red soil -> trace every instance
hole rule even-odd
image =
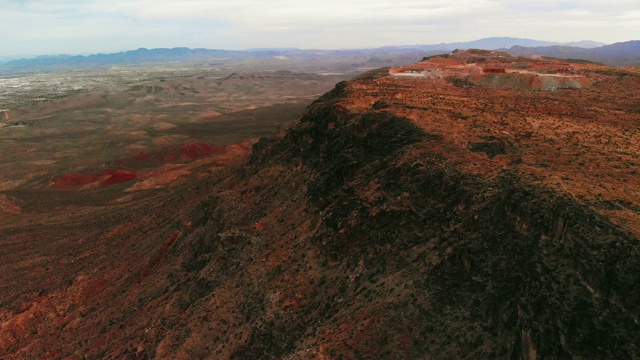
[[[179,149],[171,150],[159,150],[139,153],[128,159],[121,162],[120,165],[128,166],[137,165],[132,167],[136,168],[145,167],[149,165],[154,166],[164,165],[163,167],[148,171],[139,172],[129,169],[118,169],[108,168],[92,174],[84,174],[76,172],[72,172],[58,177],[54,179],[54,187],[58,189],[68,189],[88,185],[99,181],[99,186],[103,186],[117,184],[133,180],[140,179],[139,180],[164,174],[179,165],[170,163],[182,160],[189,160],[196,159],[211,155],[219,155],[227,153],[230,150],[235,150],[238,145],[231,145],[227,148],[217,146],[201,142],[192,142],[182,145]],[[147,164],[139,164],[142,162]]]
[[[125,170],[107,169],[103,171],[104,175],[109,175],[108,178],[100,182],[101,187],[102,186],[116,184],[136,179],[136,173],[131,170]]]
[[[89,184],[98,180],[100,176],[96,175],[87,175],[79,173],[73,172],[54,179],[54,187],[60,189],[74,187]]]
[[[215,154],[223,154],[228,150],[225,148],[202,142],[191,142],[182,145],[179,148],[163,149],[138,153],[130,158],[122,160],[119,164],[123,166],[130,166],[137,167],[141,165],[141,163],[148,166],[157,166],[163,164],[184,160],[191,160]]]
[[[506,73],[506,69],[502,68],[483,68],[483,72],[486,73]]]
[[[54,179],[54,187],[58,189],[66,189],[90,184],[95,182],[101,180],[99,184],[101,186],[112,185],[136,179],[137,175],[134,171],[125,169],[114,169],[108,168],[96,173],[87,175],[75,172],[69,173]]]
[[[206,156],[213,154],[221,154],[225,152],[225,148],[220,147],[208,144],[201,142],[194,142],[183,145],[180,150],[183,159],[194,159]]]
[[[154,154],[151,152],[144,152],[137,154],[132,157],[132,160],[137,161],[147,160],[147,159],[151,158]]]
[[[167,239],[161,248],[156,251],[149,259],[147,263],[142,268],[140,272],[140,276],[139,281],[147,277],[152,273],[154,268],[166,257],[171,247],[180,236],[182,234],[179,232],[175,232],[172,236]]]
[[[134,162],[140,162],[149,160],[153,160],[157,164],[171,162],[176,161],[178,157],[175,152],[155,151],[148,152],[142,152],[133,156],[131,159]]]

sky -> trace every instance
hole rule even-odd
[[[303,0],[0,0],[0,57],[31,56],[46,54],[83,54],[115,52],[140,48],[179,47],[226,49],[245,49],[269,47],[284,47],[336,49],[469,41],[486,37],[505,36],[562,42],[593,40],[608,43],[640,39],[640,0],[582,0],[576,1],[552,0]]]

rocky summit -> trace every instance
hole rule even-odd
[[[9,359],[31,358],[326,359],[639,358],[640,346],[640,71],[632,68],[615,68],[589,62],[513,56],[502,52],[470,50],[425,59],[413,65],[375,70],[336,85],[278,135],[258,141],[247,153],[225,166],[143,200],[85,214],[78,212],[67,226],[70,244],[93,244],[77,254],[70,248],[50,259],[51,267],[72,268],[91,256],[94,266],[81,268],[76,276],[25,300],[21,305],[1,310],[0,353]],[[12,240],[20,242],[20,229],[8,229]],[[30,232],[43,231],[40,223],[33,223]]]

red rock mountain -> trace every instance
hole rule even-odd
[[[54,216],[6,230],[16,244],[37,234],[47,239],[47,229],[64,227],[65,237],[47,257],[49,272],[27,278],[33,293],[21,293],[3,284],[0,351],[6,359],[34,358],[317,359],[640,358],[640,91],[640,71],[593,64],[472,50],[430,58],[408,67],[376,70],[339,85],[312,104],[284,133],[258,141],[244,160],[137,201],[88,213],[67,214],[62,224]]]

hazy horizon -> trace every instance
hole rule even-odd
[[[266,47],[260,48],[233,49],[215,48],[192,48],[181,46],[177,46],[173,47],[140,47],[133,49],[124,49],[109,51],[78,53],[51,53],[24,55],[5,56],[0,53],[0,61],[6,61],[15,60],[23,58],[27,59],[46,56],[86,56],[102,54],[109,54],[132,51],[143,49],[165,49],[180,48],[199,49],[220,50],[243,51],[256,51],[262,49],[268,49],[272,50],[283,49],[310,50],[326,50],[330,51],[335,50],[362,50],[375,47],[364,47],[342,48],[333,49],[327,48],[308,48],[286,47],[276,47],[270,48]],[[379,46],[374,48],[381,48],[387,46],[405,46],[409,47],[413,45],[417,46],[445,44],[452,44],[450,43],[437,42],[439,43],[409,44],[388,44]],[[488,38],[483,38],[481,39],[470,39],[459,42],[470,42],[479,40],[490,39]],[[591,39],[584,39],[568,42],[569,43],[584,41],[588,41]],[[550,41],[545,39],[528,39],[526,40],[545,41]],[[491,38],[514,38],[507,36],[499,36]],[[607,45],[610,43],[602,43]]]
[[[3,45],[0,58],[33,57],[38,55],[111,53],[142,48],[168,48],[179,47],[239,50],[245,49],[291,47],[306,49],[330,49],[365,48],[395,45],[433,44],[469,41],[489,37],[515,37],[564,43],[585,40],[612,43],[631,40],[640,26],[640,2],[624,0],[612,0],[605,3],[593,1],[542,1],[524,4],[513,0],[449,1],[332,0],[323,2],[237,0],[233,3],[216,0],[133,0],[129,1],[69,0],[54,1],[38,0],[0,0],[0,8],[4,13],[0,41]]]

